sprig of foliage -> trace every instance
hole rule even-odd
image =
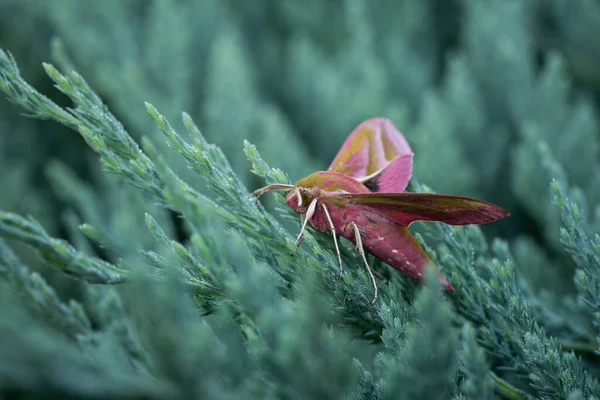
[[[220,308],[230,313],[251,346],[245,362],[258,362],[261,367],[255,378],[262,382],[279,382],[273,392],[236,376],[235,390],[249,387],[266,396],[309,392],[314,395],[332,395],[346,391],[348,383],[328,388],[322,379],[312,386],[302,387],[296,377],[284,374],[292,364],[304,367],[302,376],[321,376],[323,371],[332,368],[339,372],[341,381],[349,382],[356,371],[361,373],[361,388],[372,387],[383,397],[397,392],[394,383],[414,381],[415,373],[422,379],[423,386],[413,388],[414,394],[434,392],[439,396],[461,390],[464,397],[489,391],[489,378],[480,384],[468,384],[482,376],[472,365],[483,365],[479,352],[464,361],[465,384],[459,388],[452,386],[456,378],[459,346],[451,324],[458,321],[431,288],[420,292],[413,315],[398,293],[399,278],[392,278],[382,289],[379,302],[369,310],[365,308],[369,282],[362,268],[347,273],[343,282],[334,281],[337,266],[332,247],[322,246],[313,235],[307,234],[303,248],[295,249],[292,237],[277,220],[255,203],[219,148],[208,143],[187,114],[182,116],[193,143],[186,142],[151,104],[146,104],[147,110],[165,136],[168,144],[183,156],[191,169],[204,179],[212,195],[204,195],[193,189],[170,169],[149,139],[143,139],[141,149],[79,75],[74,72],[64,75],[47,63],[44,68],[60,90],[71,98],[76,108],[62,109],[38,93],[20,78],[14,59],[0,51],[0,87],[12,101],[22,105],[35,117],[50,117],[78,131],[100,156],[105,168],[152,195],[158,202],[183,216],[191,237],[187,246],[170,238],[151,214],[146,214],[146,224],[162,251],[144,251],[145,261],[158,268],[165,280],[174,271],[181,272],[201,303],[209,302],[208,309]],[[442,265],[457,287],[457,295],[451,297],[458,312],[478,327],[478,338],[484,349],[504,368],[509,367],[519,374],[529,374],[530,386],[541,396],[564,398],[578,391],[587,396],[598,395],[598,384],[589,374],[577,356],[562,354],[558,343],[544,332],[517,283],[513,262],[506,244],[496,240],[490,257],[487,241],[478,227],[453,227],[432,223],[426,229],[439,248],[431,256]],[[289,319],[295,303],[314,310],[313,295],[306,295],[307,279],[309,275],[322,298],[354,335],[382,339],[392,356],[383,356],[385,371],[373,373],[355,361],[354,372],[340,366],[352,364],[335,344],[334,334],[322,334],[323,314],[304,312],[307,319],[297,318],[310,326],[311,332],[321,338],[323,345],[312,349],[311,357],[318,359],[324,352],[331,351],[327,359],[336,363],[311,366],[302,354],[305,344],[292,345],[285,341],[287,330],[275,331],[274,318],[284,318],[293,329],[295,319]],[[201,393],[190,373],[199,362],[199,355],[210,351],[201,346],[181,366],[173,360],[184,355],[171,330],[148,332],[157,315],[129,315],[113,301],[117,311],[110,318],[106,312],[104,326],[132,318],[132,325],[122,324],[126,332],[117,343],[133,352],[146,370],[188,393]],[[96,260],[61,242],[62,248],[36,224],[13,214],[2,213],[2,232],[46,250],[70,269],[72,264],[84,270]],[[244,271],[218,255],[218,242],[208,234],[207,225],[216,216],[231,229],[229,239],[242,237],[256,267]],[[290,181],[281,171],[269,167],[250,143],[245,142],[245,150],[255,172],[269,183]],[[188,321],[194,321],[181,336],[189,339],[205,329],[191,310],[196,306],[187,305],[188,315],[173,316],[170,325],[184,327]],[[171,299],[166,295],[153,298],[153,308],[171,315],[182,301]],[[249,298],[248,282],[254,282],[257,292],[272,287],[260,299]],[[436,347],[427,358],[419,351],[426,343],[436,343]],[[280,359],[265,356],[280,347],[288,353]],[[464,347],[473,348],[473,337],[467,329]],[[281,308],[262,309],[261,304],[281,302]],[[509,391],[515,398],[527,396],[508,385]],[[142,281],[160,290],[159,280]],[[98,298],[102,291],[91,291],[90,298]],[[124,297],[134,304],[142,299]],[[345,252],[345,259],[357,260]],[[422,190],[414,180],[413,189]]]
[[[571,392],[578,390],[590,396],[600,396],[600,386],[584,367],[581,359],[574,354],[564,354],[556,338],[548,337],[536,320],[532,309],[523,295],[517,283],[515,269],[508,250],[508,245],[498,240],[493,244],[492,251],[498,257],[503,257],[506,261],[502,262],[487,255],[488,247],[478,226],[457,227],[441,224],[427,224],[426,230],[429,237],[436,241],[440,247],[440,263],[449,269],[453,282],[460,282],[457,291],[461,294],[454,300],[459,312],[478,326],[479,342],[502,363],[502,367],[529,377],[531,386],[541,395],[566,399]],[[411,189],[417,191],[431,191],[427,188],[421,188],[418,182],[412,181]],[[481,273],[475,272],[476,267]]]
[[[0,237],[0,276],[1,280],[11,285],[12,288],[19,291],[30,300],[30,303],[50,321],[54,322],[64,332],[74,336],[83,334],[90,333],[92,328],[90,320],[81,304],[73,300],[66,304],[64,304],[55,291],[39,273],[31,272],[17,257],[4,240]]]
[[[484,351],[477,342],[477,335],[476,331],[472,325],[467,323],[463,327],[461,332],[462,340],[461,365],[466,373],[466,377],[460,385],[460,393],[467,399],[484,399],[493,398],[493,381],[490,375],[490,368]]]
[[[0,308],[0,353],[3,357],[0,366],[0,376],[2,376],[2,389],[10,398],[21,395],[39,397],[45,396],[65,398],[111,398],[121,397],[155,399],[167,398],[175,393],[167,387],[162,386],[148,376],[136,375],[116,358],[110,356],[102,349],[87,348],[83,354],[79,343],[65,338],[64,333],[30,314],[27,307],[4,281],[0,285],[0,302],[4,305],[10,304],[12,306]]]
[[[380,353],[379,358],[383,369],[382,398],[387,399],[395,399],[398,393],[403,393],[403,397],[407,399],[445,399],[453,392],[457,369],[458,338],[455,330],[452,326],[452,314],[449,304],[442,298],[440,286],[434,273],[428,269],[427,280],[427,285],[418,295],[414,303],[417,320],[408,325],[406,329],[405,338],[400,348],[389,348],[390,354]],[[389,363],[390,356],[397,358],[395,363]]]
[[[62,271],[67,274],[92,283],[112,284],[123,282],[128,274],[126,269],[97,258],[89,256],[77,250],[64,240],[50,237],[39,223],[33,219],[27,220],[18,215],[0,210],[0,233],[26,243],[36,250],[39,256],[50,266]]]
[[[88,143],[101,157],[106,169],[123,177],[133,184],[155,195],[161,203],[184,214],[192,232],[191,251],[168,237],[148,214],[146,218],[147,225],[163,248],[171,251],[171,260],[178,260],[179,269],[204,276],[210,276],[211,272],[203,267],[202,261],[192,254],[207,248],[204,232],[197,229],[205,225],[206,219],[201,217],[201,211],[207,204],[214,208],[214,203],[196,192],[175,176],[162,161],[149,140],[144,141],[144,149],[151,157],[142,152],[78,75],[63,76],[51,66],[46,65],[47,73],[55,80],[59,89],[71,97],[78,107],[66,116],[58,112],[57,121],[64,123],[72,123],[72,115],[77,116],[77,127]],[[175,132],[163,116],[150,105],[146,105],[148,110],[167,138],[169,144],[183,155],[194,170],[204,177],[220,207],[216,208],[225,221],[243,234],[254,256],[259,260],[274,261],[272,255],[265,259],[265,254],[272,254],[277,248],[281,256],[295,249],[291,238],[273,217],[268,216],[255,206],[247,191],[234,174],[220,149],[207,143],[189,117],[184,114],[184,122],[195,141],[193,145],[187,143]],[[337,273],[337,268],[331,247],[326,252],[307,234],[308,246],[296,252],[295,260],[302,259],[305,268],[309,266],[308,271],[317,271],[321,277],[318,283],[334,294],[346,324],[375,334],[384,328],[386,332],[397,332],[399,326],[387,316],[390,310],[406,307],[394,300],[397,294],[391,290],[389,300],[384,289],[379,303],[369,311],[365,310],[367,280],[363,272],[358,274],[362,279],[358,281],[346,277],[344,284],[350,287],[335,285],[322,267],[323,263],[329,266],[330,272]],[[255,148],[246,142],[246,153],[253,163],[255,172],[266,177],[268,181],[288,181],[280,171],[271,169],[261,160]],[[28,88],[31,99],[21,101],[31,110],[43,114],[42,110],[33,89]],[[151,259],[165,269],[169,262],[160,256],[146,252],[146,259]],[[244,302],[238,300],[235,307],[245,319],[254,314],[245,309]],[[220,280],[222,290],[227,290],[224,278],[211,276],[211,283]],[[18,70],[8,62],[9,71],[14,75]],[[105,121],[96,125],[96,121],[106,117],[110,124]],[[16,91],[8,90],[9,99]],[[424,360],[424,367],[433,363]],[[292,267],[296,261],[291,261],[288,268]],[[5,73],[4,78],[14,78]],[[287,277],[291,281],[291,272]],[[104,110],[97,115],[97,110]]]
[[[257,258],[279,267],[273,271],[283,277],[282,288],[292,281],[298,268],[308,268],[323,275],[323,283],[339,302],[339,310],[345,314],[347,323],[374,338],[382,328],[377,305],[374,310],[367,310],[369,279],[362,267],[347,274],[343,286],[334,278],[338,269],[332,247],[325,252],[308,233],[303,247],[297,250],[291,237],[273,217],[266,215],[257,205],[232,171],[220,148],[206,142],[189,117],[184,114],[184,122],[195,144],[188,144],[171,127],[164,117],[148,103],[147,109],[167,138],[167,143],[183,155],[191,167],[203,177],[212,191],[214,201],[193,189],[174,174],[162,160],[149,139],[143,140],[143,152],[81,77],[73,71],[65,76],[49,64],[45,64],[46,71],[56,84],[57,88],[70,97],[77,107],[65,111],[37,92],[21,79],[14,59],[2,51],[0,57],[0,87],[11,101],[21,104],[35,116],[44,115],[47,110],[53,110],[52,117],[59,122],[78,130],[92,149],[98,153],[105,169],[122,177],[131,184],[153,195],[159,203],[183,215],[192,231],[192,240],[197,242],[206,235],[194,228],[204,226],[206,211],[217,214],[227,223],[244,234],[248,244]],[[195,270],[194,282],[209,282],[203,290],[206,297],[219,290],[219,286],[210,270],[203,270],[201,259],[188,270]],[[246,145],[247,154],[259,170],[261,162],[250,145]],[[194,252],[172,242],[175,251],[189,260],[194,259],[185,254]],[[268,169],[271,180],[284,178],[281,173]],[[289,258],[290,252],[294,252],[298,257]],[[384,288],[381,305],[386,297]],[[356,255],[353,263],[360,264]],[[159,264],[161,259],[154,257]]]
[[[538,146],[538,151],[541,162],[553,177],[551,184],[551,189],[553,196],[553,201],[560,211],[561,224],[560,235],[560,240],[578,268],[575,272],[574,280],[578,293],[578,301],[591,317],[596,329],[596,353],[600,355],[600,313],[600,235],[594,232],[589,224],[585,205],[580,204],[585,198],[577,188],[570,188],[562,168],[554,159],[548,146],[543,143]],[[572,193],[567,195],[567,190]]]

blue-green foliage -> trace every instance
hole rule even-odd
[[[465,0],[363,0],[149,1],[5,0],[0,3],[0,174],[0,397],[141,398],[178,398],[527,399],[599,399],[600,321],[600,131],[597,95],[600,91],[600,5],[592,0],[473,1]],[[376,259],[368,258],[378,274],[379,300],[369,308],[373,288],[360,258],[346,240],[339,242],[346,273],[339,281],[337,261],[330,235],[308,231],[299,250],[294,245],[300,218],[286,207],[281,194],[267,195],[256,205],[249,192],[268,183],[290,183],[328,165],[348,133],[364,118],[387,116],[404,133],[416,154],[410,190],[474,196],[502,205],[512,216],[487,226],[452,227],[435,223],[415,225],[416,236],[458,291],[444,295],[433,280],[422,288]]]

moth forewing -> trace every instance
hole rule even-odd
[[[372,118],[361,123],[354,129],[345,141],[329,167],[327,171],[340,172],[361,182],[365,182],[374,178],[395,164],[393,175],[395,179],[386,180],[389,186],[385,191],[403,191],[408,183],[412,170],[412,164],[413,152],[405,138],[389,119],[383,118]]]
[[[452,225],[482,224],[492,222],[509,215],[508,211],[494,204],[484,201],[467,197],[429,193],[419,193],[405,192],[403,193],[361,193],[341,194],[337,197],[345,199],[351,204],[363,210],[367,210],[385,217],[403,226],[407,226],[417,221],[427,221],[442,222]]]

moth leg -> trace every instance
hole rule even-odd
[[[372,300],[366,306],[371,306],[376,301],[378,293],[378,289],[376,283],[375,278],[367,261],[366,258],[358,226],[354,222],[350,222],[353,228],[355,233],[356,245],[357,249],[363,260],[370,277],[374,290],[374,296]]]
[[[316,210],[317,198],[314,198],[309,205],[302,226],[301,230],[297,238],[295,243],[298,248],[300,244],[305,230],[308,222],[313,216]]]
[[[306,218],[306,214],[300,214],[301,220],[301,226],[304,226]],[[299,247],[302,241],[303,236],[301,235],[300,234],[298,238],[296,241],[296,246],[298,246]],[[290,255],[292,256],[295,254],[292,252],[290,252]]]
[[[303,226],[305,224],[306,214],[300,214],[301,220],[301,226]],[[300,245],[302,241],[302,237],[299,237],[299,242],[297,239],[297,246],[301,246]]]
[[[339,276],[341,280],[343,273],[341,254],[338,246],[335,227],[329,213],[325,203],[322,203],[322,207],[324,211],[332,232],[334,242],[339,263]]]

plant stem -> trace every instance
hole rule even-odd
[[[494,372],[490,371],[490,375],[496,387],[496,392],[504,398],[512,400],[524,400],[532,398],[529,394],[513,386],[509,383],[498,376]]]

